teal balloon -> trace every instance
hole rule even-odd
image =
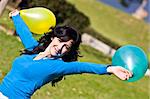
[[[128,82],[133,82],[138,80],[142,78],[145,74],[148,68],[148,59],[145,53],[140,47],[133,45],[125,45],[127,46],[123,46],[117,50],[112,58],[112,65],[117,66],[121,66],[125,68],[133,73],[133,76],[126,81]]]

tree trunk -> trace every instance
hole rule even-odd
[[[0,16],[1,16],[9,0],[0,0]]]

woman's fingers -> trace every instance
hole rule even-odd
[[[132,77],[132,72],[128,71],[127,70],[127,74],[130,76],[128,77]]]
[[[129,75],[127,76],[132,77],[132,72],[131,72],[128,70],[122,67],[121,67],[124,73],[126,73],[126,75]]]
[[[130,71],[126,70],[124,71],[125,79],[126,80],[128,80],[131,76],[132,78],[132,73]]]
[[[122,74],[124,75],[120,78],[123,80],[128,80],[130,78],[128,74]]]
[[[125,78],[127,81],[130,77],[129,74],[125,74]]]
[[[119,78],[122,80],[128,80],[131,76],[132,78],[132,72],[131,72],[128,70],[120,66],[116,66],[114,72],[115,70],[114,74]]]
[[[132,72],[131,72],[128,70],[126,70],[126,74],[130,77],[132,77]]]
[[[118,77],[122,80],[127,80],[127,79],[126,75],[122,74],[118,75]]]
[[[108,67],[107,70],[107,71],[112,73],[122,80],[128,80],[131,76],[132,78],[132,72],[131,72],[128,70],[120,66],[110,66],[112,67]]]

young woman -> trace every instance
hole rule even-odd
[[[64,75],[77,74],[83,73],[100,74],[98,75],[105,74],[109,74],[111,73],[115,75],[122,80],[126,80],[133,75],[129,71],[119,66],[114,66],[98,64],[85,62],[76,62],[79,55],[78,54],[79,46],[81,42],[81,37],[73,28],[66,26],[61,26],[54,28],[52,32],[50,33],[45,34],[39,41],[37,41],[33,38],[31,33],[28,28],[19,15],[19,11],[16,10],[12,12],[11,11],[10,16],[11,16],[15,26],[17,32],[23,44],[26,49],[22,52],[22,55],[18,57],[13,61],[12,68],[4,78],[0,86],[0,99],[30,99],[33,94],[36,90],[40,88],[44,85],[50,82],[51,82],[54,87],[56,81],[57,82],[60,81]]]

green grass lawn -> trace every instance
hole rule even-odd
[[[9,11],[8,10],[4,10],[4,12],[2,16],[0,16],[0,25],[6,26],[5,27],[10,29],[14,29],[13,23],[9,17]]]
[[[132,83],[128,83],[120,80],[113,76],[109,75],[103,75],[99,76],[100,75],[81,74],[83,75],[78,75],[66,76],[66,80],[60,81],[56,87],[51,87],[50,83],[43,87],[39,90],[33,95],[32,99],[148,99],[149,97],[149,92],[148,94],[149,89],[148,86],[149,82],[149,78],[148,77],[144,77],[144,78],[136,82]],[[19,50],[23,48],[22,44],[14,37],[13,36],[9,36],[4,33],[0,31],[0,72],[1,70],[3,76],[0,77],[2,79],[5,74],[10,70],[12,61],[15,57],[19,56]],[[92,62],[106,64],[110,64],[112,60],[97,51],[97,50],[94,49],[84,45],[83,44],[80,48],[83,56],[85,57],[81,58],[80,57],[80,61],[87,61]]]
[[[91,23],[91,27],[101,34],[103,36],[120,45],[129,44],[134,44],[139,46],[143,48],[147,53],[148,49],[149,37],[150,33],[149,28],[150,28],[148,24],[147,24],[142,21],[137,20],[129,15],[124,13],[123,12],[106,5],[105,5],[97,0],[68,0],[71,4],[75,5],[76,8],[80,11],[84,13],[85,15],[89,17]]]

